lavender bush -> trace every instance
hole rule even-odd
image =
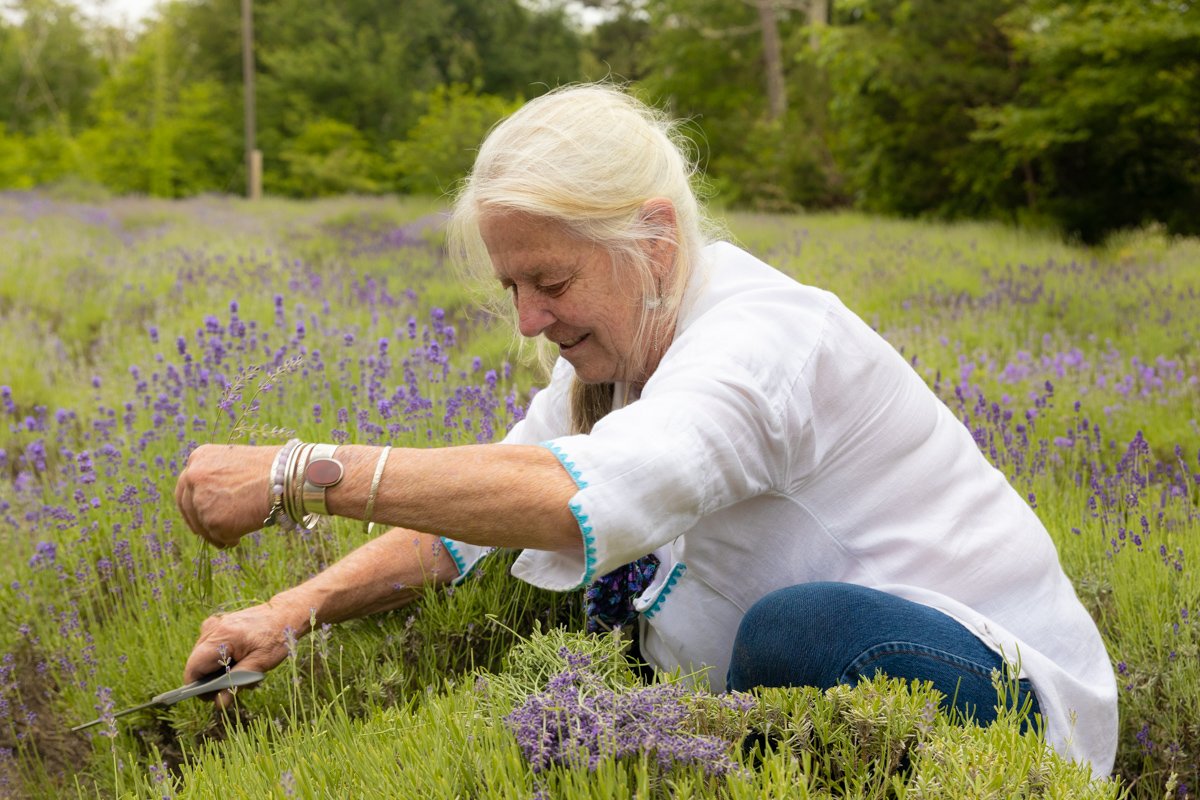
[[[599,676],[591,671],[592,657],[586,653],[573,653],[565,646],[558,651],[566,666],[541,689],[530,694],[505,720],[535,773],[556,766],[579,766],[595,772],[602,759],[650,756],[664,773],[678,766],[699,766],[708,776],[720,776],[740,768],[730,754],[747,732],[743,729],[730,741],[716,735],[695,732],[700,717],[713,712],[702,703],[705,696],[688,691],[682,683],[663,683],[624,690],[607,687]],[[755,707],[751,697],[736,694],[713,698],[724,710],[746,714]]]
[[[232,551],[207,551],[183,528],[171,495],[182,458],[200,441],[309,439],[421,446],[494,440],[520,417],[539,379],[510,349],[511,337],[476,311],[476,296],[446,272],[435,205],[361,200],[258,204],[210,198],[174,203],[128,199],[93,206],[12,192],[0,197],[0,513],[5,532],[0,637],[0,796],[217,794],[236,786],[255,796],[389,787],[393,794],[627,796],[660,790],[677,743],[648,743],[640,706],[675,709],[681,746],[712,735],[731,743],[742,712],[670,684],[644,687],[606,650],[573,649],[592,660],[571,666],[557,654],[503,656],[535,626],[578,625],[578,597],[548,595],[505,577],[503,558],[454,591],[394,614],[324,630],[293,645],[294,657],[225,719],[200,702],[115,721],[78,736],[67,728],[175,685],[200,621],[211,612],[252,603],[313,573],[361,541],[361,526],[336,522],[304,535],[254,534]],[[1200,526],[1200,244],[1142,231],[1094,252],[985,225],[943,227],[855,217],[738,217],[729,223],[743,243],[800,279],[835,290],[908,357],[1046,522],[1069,574],[1105,635],[1122,691],[1118,774],[1134,797],[1195,796],[1200,779],[1200,640],[1195,622],[1200,586],[1193,563]],[[926,796],[973,796],[961,787],[991,758],[1027,765],[1046,787],[1075,785],[1065,765],[1037,760],[1007,733],[951,730],[921,753],[923,709],[884,686],[871,699],[897,727],[871,723],[883,739],[845,738],[838,697],[803,699],[812,712],[786,714],[789,744],[750,761],[732,747],[720,775],[671,766],[669,782],[679,794],[765,796],[786,785],[885,797],[897,764],[880,742],[899,743]],[[557,740],[585,757],[577,764],[534,771],[521,749],[520,710],[556,719],[555,692],[578,699]],[[757,713],[789,708],[803,693],[761,698]],[[467,675],[485,669],[488,692],[477,693]],[[570,719],[597,720],[595,740]],[[591,759],[597,753],[629,747],[627,757]]]

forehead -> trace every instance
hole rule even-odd
[[[542,276],[561,272],[577,265],[591,246],[570,233],[566,227],[556,220],[515,211],[496,211],[483,214],[480,219],[480,233],[498,278],[502,280],[516,278],[536,279]]]

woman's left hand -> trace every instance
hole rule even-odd
[[[279,446],[203,445],[192,452],[177,482],[175,497],[179,510],[192,531],[214,545],[223,548],[237,544],[241,537],[262,527],[271,507],[270,488],[270,474]]]

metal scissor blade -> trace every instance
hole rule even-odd
[[[161,702],[152,701],[118,711],[109,716],[108,718],[114,718],[123,716],[155,706],[161,705]],[[70,728],[73,733],[105,722],[107,718],[101,717],[89,722]]]
[[[70,729],[75,732],[103,723],[108,719],[122,716],[153,707],[166,707],[186,699],[227,689],[249,686],[261,682],[265,675],[253,670],[235,670],[229,671],[224,670],[204,676],[198,680],[173,690],[157,695],[148,702],[118,711],[107,717],[102,717]]]

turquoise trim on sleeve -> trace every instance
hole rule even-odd
[[[475,561],[469,564],[458,550],[454,541],[445,537],[440,537],[440,541],[455,562],[459,572],[459,576],[451,581],[451,585],[456,586],[474,572],[482,561],[493,552],[495,548],[489,548],[483,551]]]
[[[596,545],[592,527],[589,523],[589,516],[583,513],[581,503],[573,502],[567,505],[575,518],[582,535],[585,549],[585,571],[578,588],[585,587],[591,584],[595,577],[596,563]],[[581,472],[560,447],[552,441],[542,441],[540,445],[549,450],[557,459],[570,476],[580,491],[588,487],[588,483],[581,477]]]
[[[650,619],[659,611],[666,598],[686,570],[686,564],[678,561],[672,569],[671,573],[662,589],[651,606],[642,612],[645,618]]]
[[[545,441],[540,444],[551,451],[571,477],[579,489],[584,489],[588,486],[587,482],[582,479],[580,471],[575,466],[574,462],[569,461],[564,451],[552,441]]]
[[[464,575],[467,568],[466,561],[458,551],[453,541],[445,537],[440,537],[440,540],[455,562],[459,571],[460,576]]]
[[[595,576],[596,558],[596,549],[592,526],[588,523],[589,517],[582,512],[582,508],[579,503],[571,502],[568,506],[575,518],[582,534],[585,548],[585,573],[580,583],[580,587],[590,585]]]

